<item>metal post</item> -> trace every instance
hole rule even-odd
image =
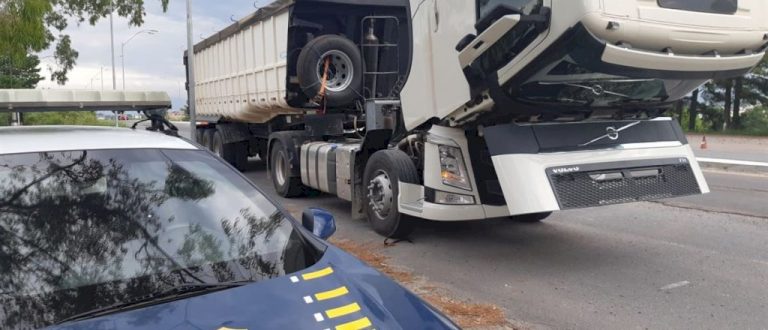
[[[121,46],[121,53],[122,73],[122,88],[124,92],[126,89],[125,67],[125,44],[124,42]]]
[[[116,90],[116,77],[115,58],[114,35],[113,19],[114,7],[114,3],[111,3],[110,18],[110,33],[111,51],[112,73],[113,90]],[[119,116],[117,112],[113,112],[115,113],[115,128],[119,127]],[[102,83],[103,85],[103,78]]]
[[[110,25],[111,47],[111,52],[112,72],[113,90],[116,90],[116,78],[115,57],[114,36],[113,21],[113,17],[114,7],[112,7],[110,13]]]
[[[121,44],[121,51],[122,73],[122,87],[124,92],[126,89],[126,85],[125,64],[125,46],[129,43],[136,37],[144,33],[151,35],[158,33],[160,31],[153,29],[148,30],[143,30],[137,32]]]
[[[17,112],[12,112],[11,115],[11,126],[20,126],[22,125],[21,120],[21,113]]]
[[[190,121],[191,140],[196,142],[196,122],[197,124],[195,101],[195,73],[194,69],[195,65],[194,42],[193,33],[192,10],[192,0],[187,0],[187,36],[188,45],[187,49],[188,91],[188,106]]]

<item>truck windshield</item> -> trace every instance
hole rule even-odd
[[[690,92],[705,82],[699,79],[664,79],[635,76],[629,71],[618,71],[607,68],[603,69],[599,64],[593,63],[582,64],[569,54],[546,65],[519,87],[510,90],[510,94],[518,100],[527,103],[541,103],[594,108],[619,108],[625,106],[657,105],[663,103],[670,103],[682,98]]]
[[[0,304],[0,329],[42,328],[81,313],[134,300],[184,284],[214,285],[220,283],[265,280],[301,270],[314,264],[321,253],[309,244],[278,209],[256,189],[231,169],[205,152],[194,150],[102,150],[0,155]]]

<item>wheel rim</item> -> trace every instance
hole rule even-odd
[[[280,186],[284,186],[287,180],[285,175],[288,171],[287,170],[287,163],[284,158],[282,153],[278,153],[278,155],[275,159],[275,165],[274,163],[275,173],[275,179]]]
[[[377,217],[382,220],[388,217],[393,208],[394,202],[394,195],[392,187],[392,182],[386,172],[382,171],[378,171],[376,176],[369,182],[368,189],[368,198],[371,208]]]
[[[327,91],[336,92],[340,92],[348,88],[352,83],[355,72],[351,58],[343,52],[338,50],[330,50],[321,56],[317,63],[317,75],[318,81],[322,81],[325,70],[325,63],[327,58],[331,58],[329,67],[326,88]]]

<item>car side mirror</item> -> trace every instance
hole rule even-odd
[[[334,216],[327,211],[317,208],[310,208],[303,211],[302,216],[302,223],[303,227],[312,232],[316,236],[324,240],[326,240],[332,236],[336,231],[336,225]]]

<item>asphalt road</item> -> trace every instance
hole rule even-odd
[[[706,173],[714,191],[709,196],[679,199],[660,203],[645,203],[563,212],[538,225],[521,225],[503,219],[478,222],[456,223],[423,223],[413,235],[413,243],[404,242],[384,249],[383,240],[371,232],[365,222],[349,219],[349,204],[327,195],[290,200],[278,198],[293,214],[313,205],[325,208],[337,215],[339,230],[337,237],[379,246],[395,263],[450,289],[461,298],[493,303],[507,310],[509,318],[533,328],[582,329],[606,328],[699,329],[733,328],[764,329],[768,324],[768,177],[721,173]],[[247,175],[268,193],[274,195],[263,164],[257,161]]]
[[[768,327],[768,176],[718,172],[706,172],[713,194],[654,203],[643,203],[564,212],[555,215],[542,224],[530,225],[517,224],[505,219],[462,223],[422,223],[413,236],[412,243],[402,242],[392,247],[384,247],[383,239],[371,232],[365,222],[349,219],[350,204],[326,195],[296,199],[276,198],[294,214],[313,206],[323,207],[336,214],[339,230],[336,237],[381,247],[380,252],[392,258],[392,263],[410,270],[429,281],[451,289],[459,298],[492,303],[505,309],[509,318],[529,328],[582,329],[606,328],[613,329],[643,328],[658,329],[764,329]],[[248,176],[269,194],[275,195],[262,162],[253,160]]]
[[[691,133],[688,137],[690,145],[694,148],[695,153],[699,157],[760,162],[768,163],[768,138],[762,137],[751,137],[721,136],[715,135],[705,136]],[[702,151],[701,145],[705,138],[707,142],[707,148]]]

